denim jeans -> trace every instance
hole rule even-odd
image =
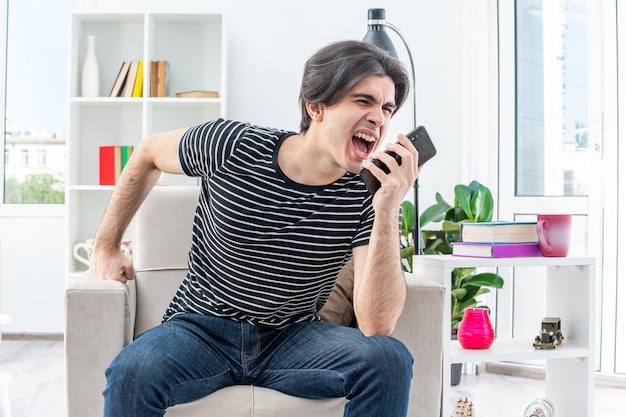
[[[242,384],[271,388],[292,395],[314,399],[344,397],[348,399],[343,416],[375,416],[398,417],[407,415],[410,382],[412,375],[412,357],[404,345],[395,339],[381,336],[365,337],[359,330],[322,322],[298,323],[279,330],[207,315],[182,314],[144,333],[119,353],[106,371],[107,383],[104,393],[105,401],[105,417],[140,417],[163,416],[166,408],[176,404],[194,401],[226,386]]]

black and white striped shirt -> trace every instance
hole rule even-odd
[[[265,326],[282,327],[295,322],[317,320],[316,313],[325,303],[332,289],[338,272],[351,256],[353,247],[368,244],[374,217],[370,196],[358,175],[347,173],[335,182],[325,186],[308,186],[291,181],[280,169],[277,162],[278,151],[285,138],[293,133],[221,119],[191,128],[184,134],[179,147],[179,157],[185,174],[202,178],[201,193],[194,220],[192,243],[189,255],[189,271],[164,316],[165,321],[177,314],[187,312],[216,315]]]

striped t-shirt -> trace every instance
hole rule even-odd
[[[216,315],[265,326],[282,327],[295,322],[318,320],[317,312],[325,303],[332,289],[338,272],[352,255],[352,248],[369,242],[374,216],[371,198],[359,176],[348,172],[334,183],[323,186],[308,186],[291,181],[281,170],[277,162],[278,150],[285,139],[293,133],[222,119],[190,128],[183,136],[179,148],[179,159],[186,175],[201,177],[201,191],[193,225],[192,245],[189,254],[189,271],[164,315],[165,321],[177,314],[187,312]]]

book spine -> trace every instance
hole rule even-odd
[[[503,245],[494,244],[492,247],[492,258],[527,257],[542,256],[540,248],[538,244],[519,244],[521,245],[509,244]]]
[[[119,178],[126,164],[130,158],[134,149],[134,146],[100,146],[100,185],[116,185]]]
[[[115,146],[114,149],[115,149],[114,156],[114,166],[115,180],[115,184],[117,184],[117,182],[121,173],[122,169],[122,147],[120,146]]]
[[[121,149],[121,169],[123,170],[131,156],[133,151],[133,146],[122,146]]]
[[[169,62],[163,59],[162,61],[158,61],[158,70],[157,75],[158,73],[157,97],[166,97],[168,94]]]
[[[100,160],[99,179],[100,185],[115,185],[116,176],[115,175],[115,146],[102,146],[99,148],[100,152]]]
[[[158,97],[158,61],[151,61],[150,66],[150,97]]]
[[[135,81],[132,93],[132,97],[142,97],[144,67],[143,60],[139,60],[137,68],[137,73],[135,79]]]

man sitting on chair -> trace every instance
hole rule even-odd
[[[117,249],[128,224],[162,172],[200,177],[201,190],[194,221],[188,272],[159,325],[141,335],[118,354],[106,372],[105,417],[163,416],[167,407],[201,398],[228,385],[251,384],[306,398],[348,398],[344,416],[406,416],[413,358],[401,342],[389,337],[405,304],[406,290],[399,252],[399,206],[418,175],[417,152],[404,134],[385,148],[401,156],[401,165],[390,155],[376,149],[386,134],[391,118],[407,97],[409,81],[402,64],[377,47],[359,41],[344,41],[325,46],[310,58],[305,65],[300,96],[302,119],[299,133],[219,119],[186,129],[152,134],[139,143],[121,175],[96,235],[91,265],[94,278],[124,281],[135,278],[132,264]],[[321,322],[317,314],[329,296],[339,270],[352,258],[354,266],[354,307],[359,329]],[[372,198],[358,174],[363,166],[381,182],[381,187]],[[387,175],[371,162],[377,158],[390,169]]]

